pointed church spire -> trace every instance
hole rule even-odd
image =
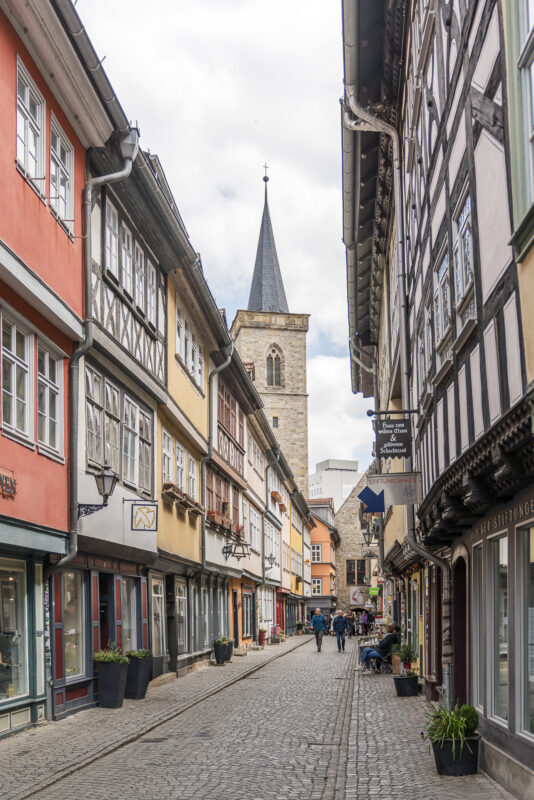
[[[265,200],[254,270],[248,305],[248,311],[257,311],[289,313],[283,282],[277,255],[268,204],[267,185],[269,180],[267,173],[267,165],[264,166],[266,173],[263,179],[265,183]]]

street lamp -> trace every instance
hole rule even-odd
[[[78,517],[87,516],[96,512],[106,507],[110,496],[112,495],[118,480],[118,475],[112,471],[107,462],[104,467],[94,476],[98,492],[103,499],[101,504],[78,504]]]
[[[367,525],[366,527],[364,527],[362,531],[365,543],[368,546],[370,546],[372,538],[372,534],[370,529]]]
[[[271,569],[273,566],[276,560],[276,558],[274,554],[272,552],[271,554],[265,557],[265,561],[269,562],[269,568]]]
[[[238,539],[234,544],[233,549],[233,555],[238,561],[245,557],[249,555],[249,546],[247,542],[242,539]]]

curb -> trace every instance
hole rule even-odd
[[[178,716],[202,702],[268,665],[310,642],[310,639],[306,639],[285,652],[278,653],[260,664],[255,665],[245,670],[241,674],[230,679],[225,683],[207,692],[202,696],[174,710],[158,720],[138,729],[135,733],[104,747],[81,760],[53,774],[19,793],[6,798],[6,800],[25,800],[32,797],[37,793],[46,789],[94,762],[136,741],[163,724]]]

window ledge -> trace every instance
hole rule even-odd
[[[450,355],[444,362],[433,378],[433,384],[436,386],[440,384],[449,372],[453,365],[453,361]]]
[[[452,350],[457,354],[464,346],[474,330],[477,328],[477,320],[471,317],[466,323],[456,338],[452,345]]]
[[[2,435],[26,447],[31,450],[35,451],[36,449],[35,443],[17,432],[17,431],[11,429],[4,424],[1,428]]]
[[[474,285],[472,280],[462,298],[457,302],[456,307],[456,313],[461,316],[471,301],[473,297],[474,291]]]
[[[38,443],[37,449],[39,454],[51,459],[52,460],[64,465],[65,463],[65,457],[58,452],[48,448],[44,445]]]
[[[34,179],[30,177],[24,167],[20,163],[16,157],[15,162],[16,168],[20,175],[35,193],[46,207],[47,201],[45,196],[39,187]],[[45,181],[39,181],[39,183],[44,182]]]
[[[190,372],[183,360],[179,354],[175,353],[175,360],[191,383],[199,395],[205,400],[205,394],[199,385],[193,377]]]
[[[534,245],[534,202],[528,210],[514,232],[511,241],[514,248],[516,261],[520,263],[525,260],[530,250]]]

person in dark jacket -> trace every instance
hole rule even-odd
[[[345,637],[347,626],[347,621],[343,614],[342,609],[338,610],[333,622],[332,628],[335,633],[337,638],[338,652],[341,652],[345,650]]]
[[[370,661],[372,658],[383,659],[389,655],[394,644],[400,644],[399,634],[391,624],[386,629],[387,632],[383,639],[374,647],[363,648],[361,655],[361,661],[364,671],[370,672]]]
[[[322,614],[320,608],[317,608],[311,620],[311,626],[314,632],[316,640],[317,645],[317,649],[319,653],[321,652],[322,640],[324,633],[328,631],[328,628],[326,618]]]

